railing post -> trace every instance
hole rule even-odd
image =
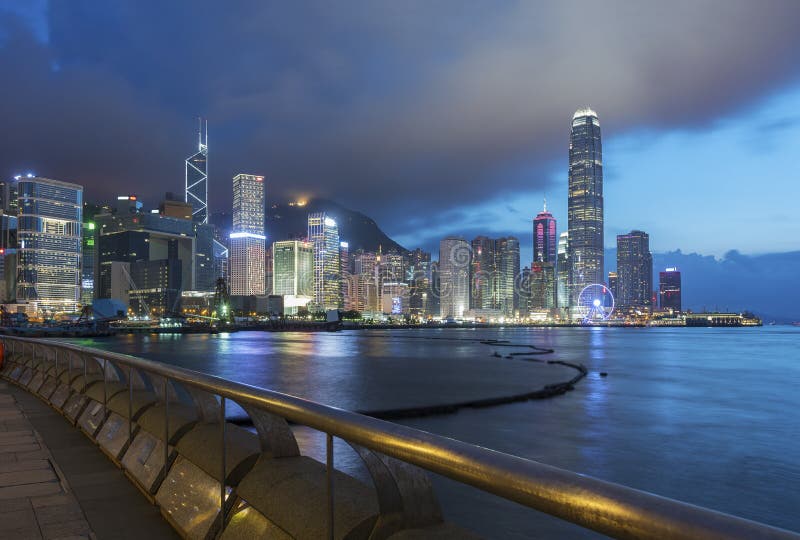
[[[169,406],[168,385],[168,379],[164,377],[163,391],[164,395],[164,409],[165,413],[164,424],[164,476],[166,479],[169,451],[169,421],[168,410]]]
[[[104,404],[104,414],[107,407],[107,372],[106,374],[107,368],[107,359],[103,357],[103,382]]]
[[[225,518],[224,515],[225,506],[226,484],[226,431],[225,427],[226,407],[226,398],[223,396],[220,397],[220,425],[221,447],[221,471],[220,494],[220,534],[224,527]]]
[[[128,414],[128,438],[129,444],[131,443],[132,433],[132,410],[133,390],[133,386],[132,381],[133,369],[130,365],[128,376],[129,393]]]
[[[326,433],[326,462],[327,498],[328,536],[329,540],[333,540],[334,536],[334,485],[333,472],[334,462],[333,437],[330,433]]]

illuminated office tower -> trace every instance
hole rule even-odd
[[[618,272],[608,272],[608,287],[612,294],[615,299],[618,297]]]
[[[313,257],[314,251],[311,243],[293,240],[272,243],[272,286],[273,294],[283,296],[285,314],[296,314],[299,307],[304,307],[311,301],[313,293]]]
[[[627,234],[617,236],[617,290],[616,303],[620,308],[647,309],[651,307],[652,287],[652,256],[649,249],[649,235],[642,231],[634,230]]]
[[[229,252],[230,268],[230,294],[236,296],[264,295],[266,290],[265,278],[265,244],[266,238],[264,234],[264,176],[238,174],[233,179],[233,231],[230,235],[230,248]]]
[[[442,319],[463,317],[464,313],[469,307],[470,285],[470,272],[471,254],[470,245],[461,237],[446,237],[440,241],[438,270],[440,310]]]
[[[198,152],[185,159],[185,202],[192,205],[192,218],[195,222],[204,224],[208,223],[208,155],[207,132],[207,121],[200,119],[198,130]]]
[[[366,252],[359,250],[354,255],[353,273],[357,289],[356,294],[356,302],[353,308],[361,312],[376,312],[380,309],[379,302],[378,277],[378,257],[376,253]]]
[[[546,262],[555,264],[557,259],[557,249],[556,220],[551,213],[547,211],[546,200],[543,209],[533,220],[533,256],[534,262]]]
[[[18,223],[18,243],[19,247],[17,297],[17,302],[28,302],[37,314],[42,315],[76,311],[80,300],[82,244],[82,225],[83,187],[76,184],[38,177],[28,177],[19,179],[18,188],[19,218]]]
[[[574,303],[584,287],[591,284],[604,282],[604,255],[603,180],[601,134],[599,121],[595,112],[588,108],[576,110],[572,120],[569,149],[568,217],[570,276],[570,301]]]
[[[96,250],[96,226],[94,222],[83,222],[82,235],[81,301],[82,306],[91,306],[94,299]]]
[[[538,262],[534,261],[530,269],[530,309],[537,311],[549,311],[556,307],[555,272],[555,264],[548,262]]]
[[[340,248],[340,243],[338,227],[336,221],[324,212],[308,214],[308,241],[312,243],[314,248],[314,302],[317,308],[325,310],[339,308],[341,299],[341,272],[339,252]]]
[[[565,231],[559,234],[557,249],[557,307],[562,310],[568,308],[569,304],[569,276],[570,272],[568,252],[569,254],[569,233]]]
[[[682,311],[681,284],[681,274],[679,270],[673,267],[659,273],[659,305],[662,310],[671,310],[677,312]]]
[[[340,261],[341,291],[341,305],[344,310],[354,310],[357,303],[357,294],[358,290],[356,277],[351,270],[351,261],[349,251],[349,243],[340,241],[339,257]]]
[[[471,245],[472,252],[471,269],[471,286],[470,305],[471,309],[498,309],[497,290],[497,270],[495,258],[495,241],[485,236],[478,236],[472,240]]]
[[[520,250],[518,238],[512,237],[505,237],[495,240],[495,252],[497,283],[497,294],[498,308],[507,316],[515,316],[520,303],[519,294],[516,285],[516,280],[520,272]]]
[[[547,209],[545,200],[542,212],[533,219],[533,261],[530,271],[531,295],[530,308],[537,310],[553,310],[557,305],[557,221]]]
[[[421,318],[431,313],[431,254],[418,248],[410,253],[409,268],[407,273],[410,290],[409,306],[411,314]]]

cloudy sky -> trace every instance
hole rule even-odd
[[[132,0],[128,2],[0,0],[0,119],[4,133],[0,154],[0,174],[6,177],[26,171],[85,184],[88,201],[133,192],[154,205],[165,191],[183,191],[183,158],[194,151],[197,114],[209,118],[211,212],[230,207],[230,178],[239,171],[266,175],[270,202],[305,195],[325,195],[371,216],[405,247],[432,246],[445,234],[517,234],[523,243],[523,263],[530,255],[530,221],[545,195],[562,231],[566,226],[567,142],[572,112],[587,104],[599,112],[604,142],[607,247],[617,234],[637,227],[650,233],[654,251],[683,250],[718,255],[735,248],[746,254],[800,250],[800,220],[795,213],[800,193],[800,79],[800,2],[793,0],[490,2],[436,1],[238,2]]]

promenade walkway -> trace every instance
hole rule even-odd
[[[59,540],[84,538],[109,539],[172,539],[178,536],[161,516],[157,508],[149,503],[95,445],[57,413],[31,394],[5,382],[0,382],[0,538]]]

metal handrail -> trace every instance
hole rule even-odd
[[[289,395],[125,354],[90,348],[63,342],[6,336],[0,336],[0,340],[51,346],[111,361],[220,396],[222,402],[227,399],[264,410],[294,423],[307,426],[327,434],[330,461],[331,437],[337,437],[495,495],[615,538],[704,539],[800,539],[800,534],[627,487],[511,455]]]

